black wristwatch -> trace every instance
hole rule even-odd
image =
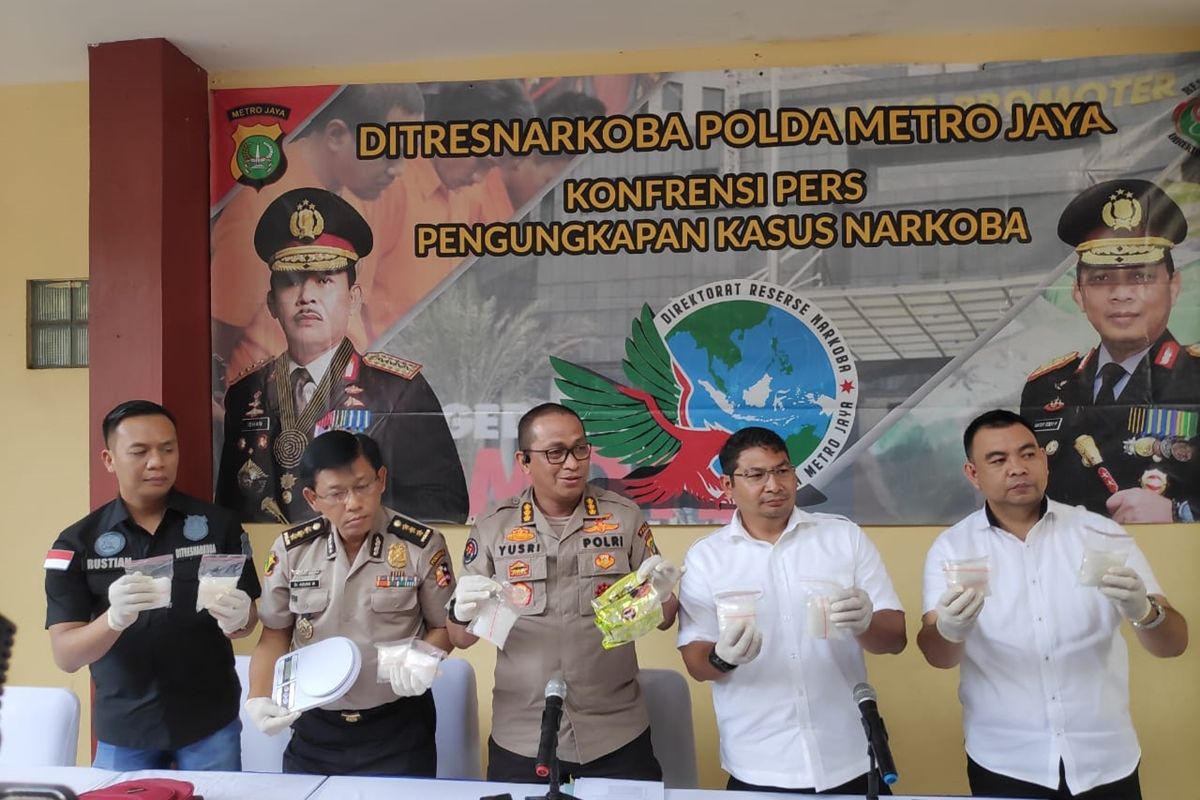
[[[738,666],[725,661],[718,656],[714,647],[710,652],[708,658],[709,663],[716,669],[722,673],[729,673]]]
[[[461,620],[455,615],[455,600],[453,597],[447,605],[448,616],[449,620],[459,625],[466,626],[469,622]]]

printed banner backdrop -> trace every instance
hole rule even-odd
[[[313,435],[335,428],[371,433],[390,470],[385,503],[429,521],[462,521],[525,485],[513,459],[517,419],[535,404],[554,399],[579,411],[593,445],[592,474],[642,503],[655,521],[686,523],[724,521],[716,454],[729,431],[760,424],[783,435],[801,481],[800,503],[870,524],[940,524],[956,521],[979,503],[962,473],[962,429],[974,415],[996,406],[1024,413],[1050,457],[1050,496],[1104,513],[1125,504],[1145,519],[1170,522],[1200,509],[1200,159],[1200,53],[1007,64],[862,66],[421,84],[244,89],[213,92],[212,218],[214,439],[218,456],[217,499],[253,521],[294,521],[310,514],[297,482],[300,452]],[[315,245],[326,247],[319,262],[296,260]],[[1108,360],[1128,370],[1110,387]]]

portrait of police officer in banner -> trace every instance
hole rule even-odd
[[[348,324],[362,303],[362,289],[356,282],[356,263],[373,249],[372,231],[358,211],[336,194],[318,188],[298,188],[281,195],[264,210],[254,234],[254,249],[271,271],[267,307],[284,332],[288,349],[274,358],[253,364],[232,381],[225,397],[225,430],[216,490],[217,503],[237,510],[245,521],[295,523],[313,515],[297,486],[299,460],[311,438],[334,428],[369,435],[378,443],[390,468],[383,502],[421,520],[463,522],[467,518],[468,498],[463,470],[439,400],[422,374],[421,364],[386,353],[359,353],[346,335]]]
[[[1089,351],[1067,353],[1036,369],[1028,378],[1021,397],[1021,413],[1033,426],[1050,462],[1048,497],[1064,503],[1082,506],[1123,523],[1194,521],[1200,509],[1200,461],[1197,457],[1200,410],[1200,344],[1177,341],[1168,328],[1170,313],[1180,295],[1182,280],[1172,259],[1172,249],[1187,237],[1187,221],[1179,206],[1160,187],[1148,181],[1129,179],[1102,182],[1080,193],[1064,210],[1057,225],[1060,239],[1074,247],[1078,259],[1072,297],[1100,339]]]

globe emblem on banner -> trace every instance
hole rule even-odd
[[[837,457],[850,438],[858,397],[858,377],[850,349],[831,319],[812,302],[786,288],[753,280],[731,280],[706,284],[665,304],[657,313],[644,305],[626,342],[622,383],[561,359],[551,357],[564,404],[580,414],[589,438],[601,455],[618,459],[631,468],[620,487],[641,504],[670,505],[688,496],[708,502],[722,495],[717,455],[730,432],[753,425],[773,430],[784,439],[802,485],[810,482]]]

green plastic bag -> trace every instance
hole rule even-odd
[[[602,594],[591,602],[595,611],[595,623],[603,635],[602,644],[605,649],[611,649],[633,641],[661,625],[664,619],[661,600],[648,581],[640,583],[635,572],[631,572],[615,582]]]

